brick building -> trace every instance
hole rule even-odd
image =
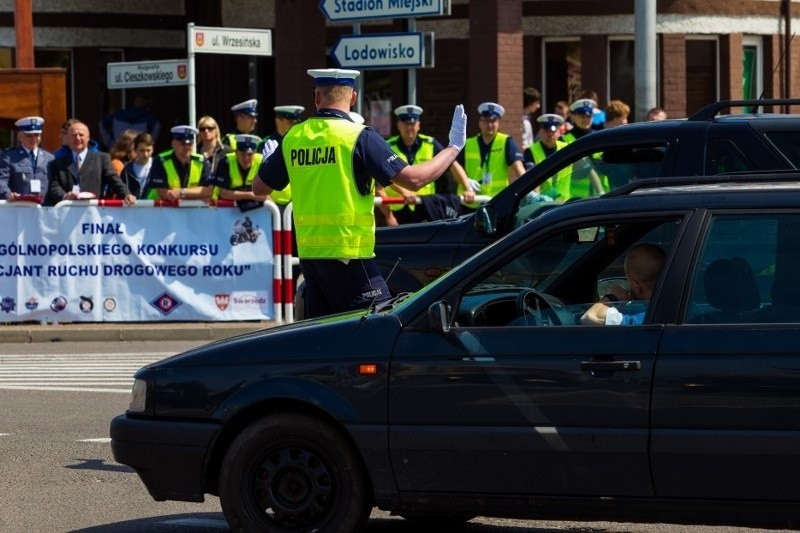
[[[271,106],[296,103],[314,109],[307,68],[334,65],[327,54],[339,35],[354,33],[353,23],[328,23],[314,0],[64,0],[60,2],[33,1],[33,35],[36,67],[64,67],[67,72],[67,113],[94,126],[106,114],[130,102],[136,91],[106,89],[107,62],[186,58],[186,25],[272,29],[273,57],[198,55],[196,59],[196,116],[212,114],[226,131],[234,126],[229,105],[250,98],[258,98],[262,115],[258,130],[264,136],[272,131]],[[597,92],[601,105],[616,97],[632,105],[635,97],[634,70],[635,8],[644,3],[633,0],[451,0],[449,16],[360,22],[360,33],[405,32],[413,22],[416,31],[435,33],[435,67],[416,70],[416,102],[424,108],[424,131],[446,137],[454,103],[465,102],[475,132],[476,105],[485,100],[499,101],[508,111],[502,129],[519,138],[518,117],[522,107],[522,88],[529,85],[542,89],[544,109],[550,111],[557,100],[568,100],[587,87]],[[800,46],[791,42],[793,16],[800,13],[800,0],[654,0],[656,12],[657,54],[655,101],[673,117],[687,116],[704,104],[720,98],[800,96],[799,70]],[[409,101],[409,76],[406,70],[367,70],[363,75],[362,112],[381,133],[392,131],[391,108]],[[153,99],[153,110],[166,128],[189,118],[186,87],[142,89]],[[0,0],[0,68],[14,68],[14,9],[19,0]]]

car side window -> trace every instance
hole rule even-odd
[[[751,170],[756,170],[756,166],[744,155],[734,143],[726,139],[715,139],[708,142],[706,153],[706,175],[713,175],[725,173],[746,171]]]
[[[489,273],[464,290],[455,313],[456,327],[555,326],[574,326],[582,324],[582,316],[599,300],[598,293],[606,294],[616,285],[625,285],[626,272],[623,267],[625,256],[636,246],[646,243],[657,247],[667,255],[679,230],[681,218],[670,217],[669,219],[598,223],[568,228],[519,250],[515,255],[504,260]],[[641,313],[647,310],[648,304],[633,302],[632,298],[624,295],[611,305],[622,312]]]
[[[774,144],[792,164],[796,168],[800,168],[800,132],[794,131],[774,131],[772,132],[766,132],[765,136]]]
[[[637,180],[661,176],[667,147],[666,142],[624,146],[595,152],[577,154],[566,163],[552,170],[548,178],[539,187],[538,193],[532,192],[521,199],[514,221],[514,227],[519,227],[553,204],[588,197],[596,196]]]
[[[706,324],[773,323],[800,322],[800,284],[797,280],[797,270],[800,266],[800,215],[771,213],[762,215],[722,215],[711,217],[699,262],[695,269],[686,317],[687,323]]]

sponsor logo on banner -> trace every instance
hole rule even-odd
[[[161,312],[165,316],[169,314],[182,304],[182,302],[167,292],[165,292],[160,295],[150,302],[152,306]]]
[[[185,79],[187,75],[187,69],[186,65],[178,65],[177,70],[178,77],[181,79]]]
[[[268,305],[268,300],[265,293],[260,291],[250,293],[234,293],[231,298],[232,300],[232,310],[240,312],[250,310],[260,309]]]
[[[80,300],[79,307],[82,312],[87,314],[92,312],[94,306],[93,301],[90,297],[80,296]]]
[[[61,312],[67,307],[68,303],[67,299],[63,296],[58,296],[52,300],[50,304],[50,309],[55,312]]]
[[[104,300],[103,305],[105,311],[109,312],[109,313],[114,311],[115,310],[117,305],[115,299],[109,297]]]
[[[15,298],[9,297],[4,297],[0,303],[0,310],[5,311],[3,312],[9,313],[15,310],[16,306]]]
[[[26,301],[25,305],[26,309],[32,311],[38,308],[39,304],[38,299],[34,297],[29,297]]]
[[[202,47],[204,44],[204,33],[202,32],[196,32],[195,37],[195,42],[198,47]]]
[[[224,311],[228,308],[230,300],[230,294],[215,294],[215,303],[217,307],[220,311]]]

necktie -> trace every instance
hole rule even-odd
[[[30,159],[32,168],[35,172],[36,166],[36,157],[34,152],[30,150],[29,155]]]
[[[79,153],[76,158],[76,163],[78,170],[80,170],[83,160],[82,162],[82,157]]]

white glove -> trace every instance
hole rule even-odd
[[[481,191],[482,187],[481,183],[477,181],[472,179],[468,179],[468,183],[470,184],[470,188],[471,188],[473,192],[477,193]]]
[[[455,147],[460,151],[464,148],[466,141],[466,130],[467,118],[465,114],[463,105],[459,104],[455,108],[449,136],[449,146]]]
[[[268,159],[274,152],[278,146],[278,142],[273,139],[267,139],[264,144],[262,151],[263,157],[264,160]]]

